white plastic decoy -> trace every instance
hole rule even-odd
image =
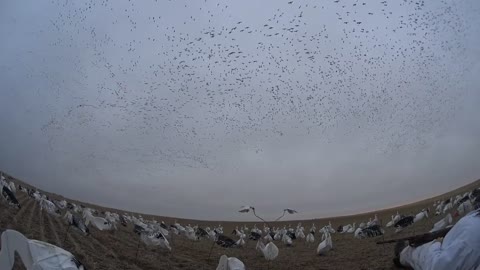
[[[278,255],[279,254],[279,250],[277,246],[272,242],[271,242],[266,245],[260,240],[257,242],[256,249],[260,251],[261,251],[267,261],[271,261],[275,259]]]
[[[242,261],[237,258],[233,257],[227,257],[226,255],[222,255],[220,258],[219,263],[216,269],[217,270],[245,270],[245,266]]]
[[[29,239],[19,232],[12,230],[5,230],[1,236],[0,265],[0,269],[5,270],[10,270],[13,268],[15,256],[15,252],[19,255],[23,263],[27,270],[40,270],[44,269],[59,270],[84,270],[84,266],[69,252],[58,247],[45,242]]]

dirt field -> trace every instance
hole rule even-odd
[[[369,239],[354,239],[352,234],[332,234],[334,249],[324,256],[316,256],[315,251],[320,240],[317,233],[314,245],[306,246],[304,240],[297,240],[290,249],[277,241],[280,253],[277,259],[269,265],[266,261],[255,249],[255,242],[251,241],[243,248],[225,249],[215,245],[210,260],[208,258],[211,245],[210,241],[191,242],[182,237],[176,236],[171,243],[173,252],[146,247],[133,232],[131,223],[127,228],[118,225],[118,231],[108,232],[102,232],[91,228],[91,236],[84,236],[72,229],[66,234],[66,226],[62,219],[48,214],[40,208],[33,198],[28,197],[25,193],[17,191],[17,196],[22,207],[19,211],[9,207],[2,202],[0,206],[0,228],[9,228],[17,230],[31,238],[49,242],[70,251],[90,269],[215,269],[219,258],[223,254],[236,257],[243,261],[248,269],[394,269],[392,262],[393,254],[393,244],[377,245],[375,241],[430,231],[435,222],[444,216],[435,217],[432,212],[430,218],[415,225],[402,233],[394,234],[392,228],[386,228],[386,236]],[[443,195],[412,204],[392,209],[388,209],[377,212],[379,218],[386,223],[397,210],[404,214],[417,213],[423,208],[432,207],[432,202],[437,199],[449,197],[472,189],[480,186],[480,179],[473,183]],[[303,221],[302,222],[307,232],[313,221],[316,225],[317,229],[331,221],[334,228],[342,224],[365,221],[374,216],[372,212],[360,215]],[[245,224],[251,228],[253,223],[222,222],[226,236],[237,226]],[[219,222],[200,222],[178,219],[181,224],[197,224],[201,226],[217,226]],[[298,221],[277,222],[273,226],[296,225]],[[159,221],[171,222],[170,218],[154,217]],[[23,266],[16,266],[15,269],[24,269]],[[139,251],[136,259],[137,246]],[[144,219],[149,217],[143,214]]]

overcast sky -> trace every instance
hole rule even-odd
[[[253,205],[268,218],[275,218],[286,206],[300,211],[294,218],[309,218],[349,214],[397,205],[436,195],[480,178],[480,17],[480,2],[475,0],[419,1],[276,1],[74,1],[70,0],[36,1],[1,1],[0,11],[0,169],[42,189],[76,199],[112,207],[168,216],[223,220],[250,220],[236,211],[244,204]]]

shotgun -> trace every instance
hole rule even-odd
[[[438,238],[443,237],[450,231],[453,226],[450,226],[443,229],[434,232],[417,235],[401,238],[393,239],[382,241],[377,242],[377,244],[381,244],[394,243],[400,241],[408,241],[410,246],[417,247],[424,244],[432,241]]]

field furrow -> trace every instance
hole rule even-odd
[[[30,210],[35,202],[33,199],[29,199],[25,198],[24,201],[26,203],[22,204],[21,203],[21,208],[17,213],[14,218],[14,221],[15,223],[19,221],[19,220],[23,220],[23,216]]]
[[[39,219],[38,225],[39,227],[40,236],[40,240],[46,242],[47,240],[45,236],[45,223],[44,216],[46,213],[46,211],[44,211],[39,208],[37,215],[38,215]]]
[[[47,233],[49,239],[53,239],[49,242],[54,242],[52,243],[58,246],[61,246],[61,243],[60,238],[57,232],[60,229],[56,227],[55,227],[52,221],[53,218],[57,218],[55,217],[53,217],[49,214],[45,212],[42,214],[46,215],[46,225],[45,225]]]

